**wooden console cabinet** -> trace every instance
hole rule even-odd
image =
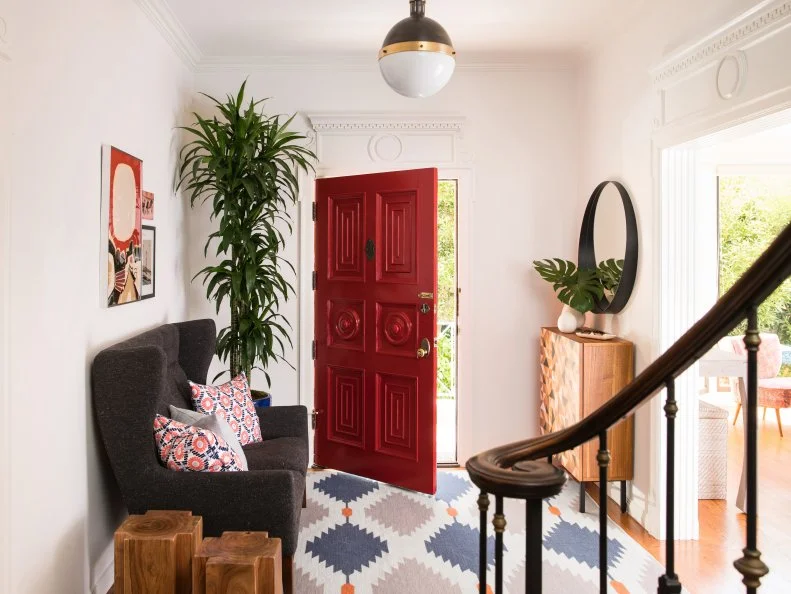
[[[574,334],[561,333],[557,328],[542,328],[540,343],[541,380],[540,429],[542,435],[569,427],[583,419],[609,400],[633,379],[634,351],[632,343],[620,338],[604,341],[579,337]],[[611,481],[621,481],[621,509],[626,512],[625,481],[633,479],[634,447],[634,423],[631,415],[608,431],[608,446],[611,456],[608,476]],[[580,511],[585,511],[584,483],[598,481],[599,471],[597,462],[598,440],[594,439],[589,442],[561,454],[555,458],[580,485]]]

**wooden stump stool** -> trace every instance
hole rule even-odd
[[[193,565],[193,594],[283,594],[281,541],[277,538],[269,539],[267,532],[226,532],[219,538],[209,538],[205,539],[195,557]]]
[[[114,545],[115,553],[115,581],[114,594],[187,594],[191,592],[193,556],[200,546],[203,531],[202,518],[187,511],[149,511],[144,515],[131,515],[115,533]]]

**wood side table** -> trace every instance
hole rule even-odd
[[[195,555],[192,571],[193,583],[193,594],[283,594],[282,563],[281,541],[277,538],[268,538],[267,532],[226,532],[219,538],[206,538]]]
[[[193,556],[201,543],[203,531],[202,518],[187,511],[149,511],[144,515],[131,515],[117,530],[114,538],[115,560],[115,579],[114,594],[191,594]]]

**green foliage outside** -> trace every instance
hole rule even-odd
[[[456,242],[456,220],[457,210],[456,206],[457,184],[455,180],[441,180],[439,184],[438,207],[438,276],[437,319],[439,330],[437,346],[438,368],[438,377],[437,394],[439,398],[455,398],[455,351],[456,335],[455,331],[456,315],[457,265]]]
[[[720,216],[720,295],[725,294],[762,253],[786,225],[791,224],[791,176],[766,175],[762,176],[720,176],[719,198]],[[782,344],[791,345],[791,279],[787,279],[759,308],[759,327],[761,331],[778,334]],[[736,336],[744,334],[747,325],[742,324],[730,334]],[[785,365],[780,375],[791,376],[791,365]]]

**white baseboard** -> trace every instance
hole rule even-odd
[[[91,594],[106,594],[114,584],[114,544],[112,540],[108,547],[100,557],[91,573]]]
[[[660,532],[659,511],[657,506],[646,497],[646,495],[631,482],[627,482],[627,490],[628,514],[636,521],[648,531],[650,535],[656,538],[660,538]],[[616,502],[620,502],[620,482],[614,482],[609,484],[608,496]]]

